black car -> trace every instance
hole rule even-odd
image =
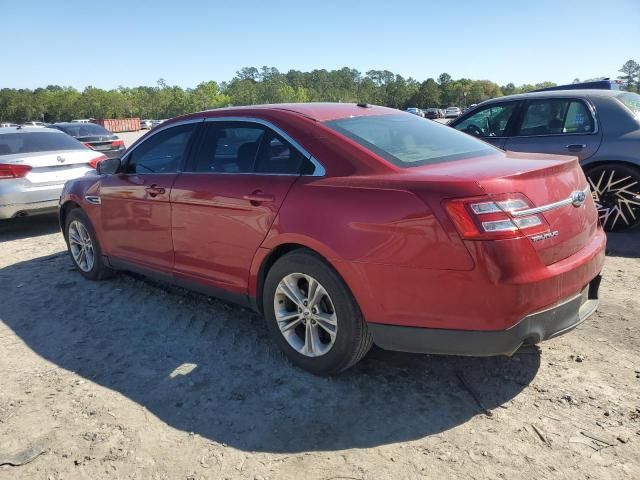
[[[118,158],[124,153],[125,149],[124,143],[120,138],[101,126],[93,123],[67,122],[62,123],[56,123],[49,126],[49,128],[55,128],[64,132],[86,145],[86,146],[103,154],[108,158]]]
[[[425,118],[434,119],[442,118],[443,116],[441,110],[437,108],[428,108],[424,110],[425,116]]]

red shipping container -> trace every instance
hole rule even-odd
[[[130,131],[136,131],[140,130],[140,118],[134,117],[135,118],[117,119],[98,119],[94,122],[102,126],[111,132],[116,133]]]

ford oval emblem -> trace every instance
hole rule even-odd
[[[65,158],[61,156],[57,156],[57,162],[62,163],[64,163],[65,162]]]
[[[571,196],[572,204],[573,206],[577,208],[581,206],[585,201],[586,197],[586,195],[584,191],[574,191]]]

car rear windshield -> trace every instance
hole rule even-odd
[[[622,94],[617,97],[619,101],[623,103],[626,107],[630,109],[635,116],[640,116],[640,94],[630,92]]]
[[[54,125],[54,128],[57,128],[74,137],[97,136],[110,136],[113,134],[103,127],[99,125],[90,123],[77,123],[73,125]]]
[[[358,143],[393,164],[404,168],[445,162],[478,156],[494,154],[496,149],[481,141],[447,126],[409,114],[364,116],[341,119],[325,122],[327,126]]]
[[[72,137],[56,131],[42,132],[25,132],[0,134],[0,155],[23,154],[41,152],[73,150],[81,150],[87,148]]]

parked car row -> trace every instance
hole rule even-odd
[[[150,129],[155,127],[166,121],[166,119],[158,120],[145,119],[141,119],[140,122],[140,129]]]
[[[439,108],[433,107],[422,109],[415,107],[406,108],[406,112],[425,118],[433,119],[448,118],[456,118],[471,107],[465,108],[451,106],[444,110]]]

